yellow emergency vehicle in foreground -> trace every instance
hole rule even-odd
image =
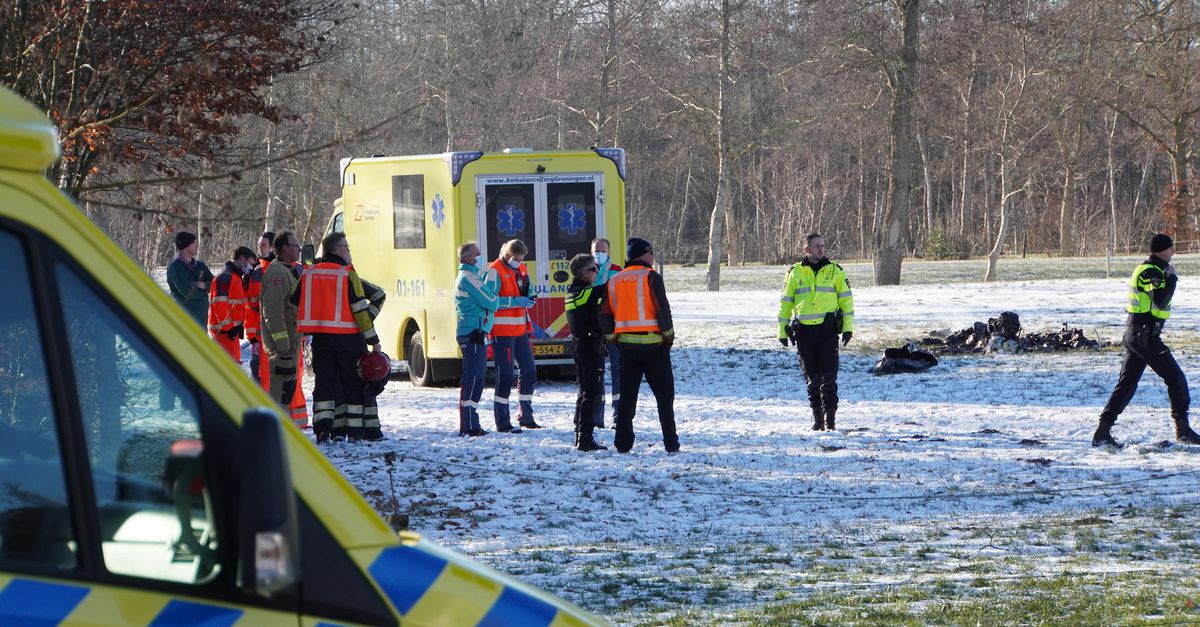
[[[488,261],[495,260],[504,241],[520,238],[530,250],[525,260],[537,301],[529,311],[533,349],[538,365],[572,365],[564,296],[572,280],[568,261],[578,253],[588,253],[594,237],[611,239],[613,263],[622,263],[625,237],[625,152],[619,148],[595,148],[584,150],[536,151],[517,148],[493,153],[459,151],[430,155],[344,159],[341,164],[342,197],[338,199],[326,232],[344,232],[352,249],[355,268],[361,277],[384,287],[390,297],[375,324],[386,353],[406,361],[414,384],[427,385],[459,378],[462,362],[456,339],[454,288],[458,265],[457,246],[469,241],[477,242]]]
[[[42,175],[59,154],[56,134],[42,113],[7,90],[0,89],[0,264],[5,274],[4,304],[0,314],[0,624],[313,625],[317,624],[426,625],[585,625],[601,620],[563,601],[406,532],[396,534],[308,440],[200,329],[115,245]]]

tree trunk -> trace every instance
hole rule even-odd
[[[1075,166],[1072,159],[1067,159],[1063,182],[1060,209],[1060,222],[1059,255],[1065,257],[1074,256],[1075,252],[1074,230],[1075,210],[1073,199],[1073,180],[1075,173]]]
[[[1002,253],[1010,222],[1009,199],[1011,195],[1008,190],[1009,184],[1007,158],[1002,152],[1000,158],[1000,171],[999,175],[1000,181],[1000,220],[995,243],[989,254],[987,267],[984,278],[985,283],[995,281],[997,261]]]
[[[922,136],[918,131],[916,138],[922,161],[922,167],[924,179],[925,193],[925,211],[926,233],[927,238],[933,235],[936,229],[935,220],[935,208],[934,181],[927,150]]]
[[[919,42],[919,14],[920,0],[900,0],[903,17],[903,38],[901,62],[896,74],[891,115],[891,173],[889,177],[888,198],[883,219],[874,233],[874,277],[876,285],[899,285],[901,276],[901,266],[905,248],[905,231],[911,199],[911,170],[914,138],[911,129],[911,122],[918,60],[917,53]]]
[[[720,265],[723,255],[723,243],[725,227],[725,219],[732,205],[731,190],[727,121],[727,86],[731,48],[730,35],[731,8],[728,0],[721,0],[722,18],[720,41],[720,55],[718,71],[717,118],[716,122],[717,138],[717,187],[713,211],[710,219],[706,282],[707,291],[719,291]]]
[[[1114,148],[1116,130],[1119,117],[1119,113],[1114,113],[1112,126],[1108,137],[1107,154],[1108,182],[1110,197],[1110,208],[1108,242],[1106,249],[1106,277],[1111,278],[1112,274],[1112,260],[1115,250],[1117,210],[1116,187],[1116,172]]]

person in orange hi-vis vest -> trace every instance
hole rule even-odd
[[[601,327],[608,342],[618,344],[621,376],[620,396],[614,445],[619,453],[631,451],[635,438],[632,422],[636,409],[641,382],[644,376],[656,399],[664,447],[668,453],[676,453],[680,449],[673,409],[674,381],[670,352],[675,338],[670,308],[661,275],[653,270],[654,250],[647,240],[632,237],[627,244],[625,269],[611,278],[607,283],[608,299],[603,303],[600,315]]]
[[[258,244],[259,251],[257,264],[244,278],[244,286],[247,299],[244,322],[246,338],[251,344],[250,369],[252,378],[263,386],[260,370],[265,359],[265,351],[262,346],[260,335],[260,301],[262,277],[268,264],[276,258],[273,250],[274,232],[266,231],[261,234]],[[263,387],[269,389],[269,385]]]
[[[526,311],[535,303],[527,270],[523,262],[528,250],[521,240],[515,239],[502,244],[500,257],[489,265],[483,280],[489,291],[499,294],[500,307],[494,314],[491,334],[496,372],[496,381],[494,397],[494,416],[497,432],[521,433],[521,427],[532,429],[541,428],[534,419],[532,401],[536,380],[536,366],[529,334],[533,330]],[[514,361],[520,369],[516,380],[519,398],[518,427],[513,425],[510,416],[510,395],[514,377]]]
[[[231,261],[226,261],[224,271],[214,279],[209,299],[208,329],[211,337],[240,364],[241,360],[241,338],[245,336],[243,323],[245,304],[245,296],[243,286],[243,277],[251,270],[251,262],[255,257],[253,251],[244,246],[237,248]]]
[[[380,343],[369,314],[371,304],[353,267],[350,248],[343,233],[333,233],[323,238],[322,249],[326,253],[317,263],[306,269],[290,299],[299,309],[298,332],[312,335],[312,365],[315,377],[313,393],[313,430],[318,443],[337,441],[377,440],[383,438],[381,433],[369,433],[365,430],[363,383],[356,370],[356,360],[370,344],[372,351],[380,350]]]
[[[271,392],[271,382],[269,357],[262,336],[261,308],[262,282],[268,268],[277,258],[275,243],[286,244],[271,231],[263,232],[259,245],[260,252],[259,264],[248,277],[246,323],[247,335],[251,342],[251,375],[266,391]],[[292,421],[298,428],[305,429],[309,428],[309,413],[302,386],[304,374],[304,361],[300,350],[295,361],[295,383],[289,396],[290,400],[286,405]],[[302,267],[298,260],[286,265],[291,268],[293,276],[298,280],[302,272]],[[270,236],[270,244],[265,250],[262,242]]]

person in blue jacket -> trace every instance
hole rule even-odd
[[[478,245],[472,241],[460,246],[458,250],[459,267],[455,287],[455,300],[457,324],[456,336],[462,355],[462,376],[460,386],[459,435],[475,437],[488,434],[479,426],[478,405],[482,394],[487,364],[486,338],[492,327],[494,314],[501,304],[498,292],[484,282],[483,275],[486,265]]]

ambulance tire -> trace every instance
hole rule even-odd
[[[428,387],[434,385],[434,372],[433,365],[426,355],[421,334],[419,330],[410,336],[406,352],[407,362],[410,380],[416,387]]]

